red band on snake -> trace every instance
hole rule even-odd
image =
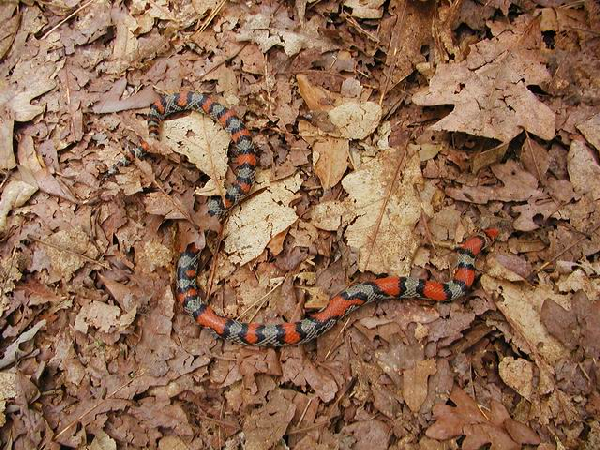
[[[177,266],[177,299],[200,326],[210,329],[220,337],[234,343],[261,346],[278,346],[303,344],[313,340],[330,329],[340,320],[364,304],[391,299],[421,298],[436,301],[452,301],[464,296],[475,280],[475,259],[489,242],[498,236],[497,228],[489,228],[480,233],[465,240],[458,248],[458,264],[451,281],[442,283],[411,277],[388,277],[350,286],[332,298],[325,309],[295,322],[276,324],[245,323],[222,316],[214,312],[212,308],[201,300],[196,280],[198,265],[198,251],[192,243],[180,254]],[[234,146],[232,165],[237,179],[227,187],[225,197],[215,196],[208,198],[208,213],[221,218],[251,190],[255,178],[256,156],[250,133],[233,111],[215,102],[204,94],[193,92],[182,92],[163,96],[152,106],[148,120],[149,132],[156,137],[159,133],[159,123],[174,114],[190,110],[200,111],[208,115],[230,133]],[[144,153],[148,145],[144,143],[135,151],[135,157]]]

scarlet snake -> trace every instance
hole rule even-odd
[[[177,298],[187,313],[193,316],[197,324],[210,329],[222,338],[235,343],[260,346],[276,346],[304,344],[315,339],[330,329],[341,319],[362,305],[370,302],[392,299],[421,298],[436,301],[451,301],[464,296],[475,280],[475,259],[488,244],[498,236],[498,228],[487,228],[480,234],[468,238],[459,246],[457,266],[451,281],[442,283],[411,277],[388,277],[350,286],[332,298],[325,309],[317,313],[309,315],[298,321],[279,324],[244,323],[219,315],[199,297],[199,290],[196,282],[199,250],[191,243],[179,256],[177,267]],[[148,122],[150,136],[158,137],[160,122],[177,113],[192,110],[203,112],[219,123],[230,135],[235,147],[232,154],[233,169],[236,176],[235,181],[228,185],[224,197],[214,196],[208,198],[208,213],[221,219],[251,190],[255,178],[256,154],[250,133],[233,111],[215,102],[204,94],[193,92],[181,92],[163,96],[151,106]],[[149,147],[143,140],[140,147],[134,151],[134,157],[143,154]]]

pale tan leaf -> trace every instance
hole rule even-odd
[[[197,112],[192,112],[188,116],[178,119],[165,121],[163,131],[163,140],[172,150],[184,155],[199,169],[211,178],[212,183],[201,190],[196,194],[208,195],[223,195],[225,175],[227,170],[227,151],[230,141],[230,136],[224,129],[207,116]]]
[[[38,190],[37,186],[31,184],[24,181],[12,179],[4,188],[0,200],[0,231],[4,231],[7,221],[7,216],[11,211],[24,205],[34,193]]]
[[[590,194],[594,200],[600,200],[600,166],[596,161],[590,148],[585,145],[581,140],[574,139],[571,144],[568,156],[568,169],[571,182],[575,191],[579,194]]]
[[[428,208],[428,200],[421,198],[419,191],[423,183],[418,154],[411,156],[400,171],[401,160],[394,150],[379,152],[375,159],[362,165],[360,169],[345,177],[342,184],[349,196],[344,203],[346,209],[344,220],[352,223],[347,227],[345,235],[348,244],[359,251],[359,267],[361,271],[369,270],[378,273],[392,273],[400,275],[409,273],[414,254],[419,246],[419,242],[414,233],[414,227],[421,217],[422,208]]]
[[[232,212],[224,229],[225,251],[230,255],[229,259],[232,263],[242,265],[250,261],[262,253],[273,237],[279,234],[295,222],[298,218],[293,208],[287,206],[294,199],[302,181],[300,174],[294,176],[280,181],[268,183],[268,188],[257,195],[251,197]],[[260,185],[261,174],[257,178]],[[263,172],[262,179],[267,172]]]
[[[533,401],[532,396],[534,387],[533,382],[534,366],[531,362],[521,358],[517,359],[509,357],[505,357],[500,362],[498,368],[500,377],[502,378],[505,383],[529,401]]]

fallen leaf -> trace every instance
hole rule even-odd
[[[344,220],[350,223],[345,232],[345,237],[349,246],[359,250],[359,270],[364,271],[368,270],[377,273],[409,274],[412,258],[420,244],[414,233],[414,227],[420,219],[422,208],[427,208],[427,201],[419,195],[418,190],[423,183],[420,167],[419,154],[409,157],[401,173],[400,169],[401,161],[394,150],[383,151],[373,160],[362,165],[360,169],[347,175],[341,183],[349,196],[344,203],[346,209]]]
[[[20,334],[14,342],[9,345],[4,352],[4,356],[0,360],[0,370],[14,363],[19,360],[19,345],[28,341],[34,338],[37,332],[46,325],[46,320],[40,320],[34,325],[26,331]]]
[[[294,199],[302,181],[300,175],[296,175],[280,181],[270,182],[266,190],[250,198],[231,214],[223,232],[225,237],[225,251],[230,255],[229,259],[232,263],[242,265],[252,260],[262,253],[273,237],[277,235],[295,222],[298,218],[293,208],[287,206]],[[257,174],[257,184],[262,185],[261,179],[264,175]]]
[[[600,156],[600,112],[584,122],[577,125],[577,127],[582,133],[588,142],[595,147]]]
[[[346,171],[349,151],[349,143],[347,139],[333,137],[327,135],[306,121],[300,121],[298,126],[301,137],[312,147],[313,153],[313,164],[315,168],[315,172],[321,183],[322,188],[328,190],[337,184],[342,178]]]
[[[424,360],[417,362],[414,368],[409,368],[404,371],[404,398],[406,403],[413,412],[417,413],[428,395],[428,382],[429,376],[436,374],[436,364],[435,360]]]
[[[363,139],[374,132],[379,124],[382,114],[382,108],[377,104],[372,102],[358,103],[345,103],[335,107],[328,112],[331,121],[338,129],[342,136],[351,139]]]
[[[104,332],[108,332],[113,327],[118,326],[118,320],[117,320],[121,313],[121,311],[119,307],[115,305],[109,305],[99,301],[95,300],[83,306],[75,319],[75,329],[85,334],[87,334],[90,325]]]
[[[247,416],[243,426],[243,430],[246,437],[246,443],[245,448],[249,450],[261,450],[270,448],[282,438],[295,413],[296,407],[290,400],[293,392],[280,389],[276,389],[271,393],[269,401],[263,406],[255,410],[251,415]]]
[[[469,55],[465,61],[438,66],[428,88],[415,94],[412,99],[417,105],[454,105],[454,110],[446,117],[435,124],[432,129],[467,133],[472,135],[490,137],[506,143],[524,130],[541,137],[546,140],[551,140],[555,134],[555,115],[551,109],[540,101],[526,86],[543,84],[551,78],[537,50],[527,48],[521,41],[523,34],[529,32],[527,18],[522,16],[516,29],[503,30],[492,39],[482,41],[472,46]]]
[[[538,196],[542,193],[538,189],[538,180],[531,174],[523,170],[518,164],[511,160],[504,164],[492,166],[492,170],[497,179],[502,182],[503,186],[464,186],[461,188],[447,188],[446,193],[451,197],[462,201],[485,204],[491,200],[510,201],[524,201],[534,196]]]
[[[590,194],[595,201],[600,200],[600,166],[596,161],[590,149],[581,140],[575,139],[571,142],[568,158],[568,169],[571,182],[576,193],[581,195],[586,194]]]
[[[500,376],[506,384],[517,392],[529,401],[533,401],[532,394],[534,389],[533,382],[534,369],[533,368],[533,363],[524,359],[517,359],[509,357],[505,357],[500,362],[498,367]]]
[[[172,150],[184,155],[200,170],[210,176],[210,181],[196,194],[207,195],[223,195],[225,175],[228,167],[227,152],[230,142],[230,135],[210,118],[203,114],[196,112],[192,112],[187,116],[179,119],[164,121],[162,139]]]
[[[88,234],[78,227],[75,227],[69,230],[61,230],[48,237],[47,240],[50,245],[45,245],[45,251],[50,259],[50,263],[53,273],[50,275],[59,279],[70,280],[74,273],[76,271],[82,267],[91,259],[95,259],[98,255],[98,250],[91,242]]]
[[[13,179],[6,185],[5,185],[0,198],[0,233],[5,230],[7,223],[7,216],[11,211],[24,205],[34,193],[38,190],[37,186],[17,179]]]
[[[382,17],[383,13],[383,7],[384,0],[344,0],[344,5],[352,10],[351,14],[356,17],[364,19],[376,19]]]
[[[481,278],[481,284],[485,291],[498,296],[496,303],[497,307],[511,325],[513,332],[518,338],[519,345],[524,344],[523,350],[530,355],[540,364],[547,364],[550,368],[561,359],[567,357],[569,351],[563,345],[550,335],[541,322],[540,316],[543,303],[550,298],[560,304],[568,303],[567,296],[553,293],[550,286],[528,287],[524,285],[496,280],[484,274]]]

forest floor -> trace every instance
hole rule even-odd
[[[0,61],[0,442],[4,449],[287,449],[600,449],[600,7],[594,0],[455,0],[368,0],[275,2],[184,0],[2,2],[1,6]],[[444,281],[451,277],[457,244],[487,225],[501,229],[498,239],[477,261],[477,281],[467,296],[449,303],[422,300],[386,301],[361,307],[313,343],[276,349],[248,347],[226,342],[195,324],[176,300],[174,269],[180,250],[193,241],[202,249],[199,285],[215,311],[232,318],[263,323],[294,321],[325,306],[329,298],[350,284],[390,274]],[[164,122],[160,141],[148,136],[146,115],[159,94],[185,90],[202,91],[235,111],[251,132],[259,155],[256,185],[248,198],[232,210],[223,227],[206,213],[206,196],[220,194],[231,175],[227,168],[228,133],[196,111]],[[150,142],[150,155],[116,171],[109,171],[142,138]]]

